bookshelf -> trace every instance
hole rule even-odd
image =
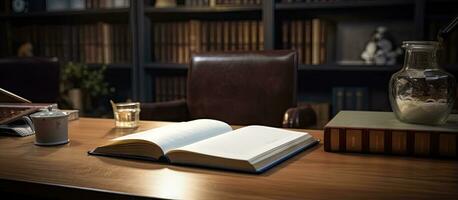
[[[110,112],[109,105],[105,105],[109,98],[117,102],[132,98],[131,88],[133,80],[131,76],[133,67],[131,25],[130,15],[131,11],[129,0],[117,0],[113,1],[103,0],[90,0],[84,1],[84,7],[74,8],[69,5],[50,11],[46,0],[26,1],[27,11],[16,12],[12,8],[12,0],[0,1],[0,39],[5,42],[0,43],[0,57],[16,57],[18,47],[26,42],[32,43],[34,56],[57,57],[62,66],[68,62],[79,62],[86,63],[90,69],[98,69],[103,65],[107,66],[106,78],[110,85],[116,88],[115,93],[105,98],[94,100],[97,107],[93,107],[94,112],[88,111],[83,115],[92,116],[104,116]]]
[[[383,111],[390,110],[388,99],[388,82],[392,74],[399,70],[402,65],[401,61],[393,65],[340,64],[346,55],[342,51],[349,44],[340,42],[335,38],[342,38],[340,31],[350,29],[354,27],[364,30],[366,40],[377,25],[384,25],[393,30],[399,43],[403,40],[423,40],[428,39],[428,24],[435,20],[440,20],[443,24],[452,18],[457,2],[449,1],[403,0],[374,0],[362,1],[350,0],[334,1],[289,2],[281,1],[263,1],[263,5],[245,5],[221,7],[187,7],[163,8],[145,7],[145,17],[151,24],[177,21],[196,20],[204,21],[208,19],[224,21],[227,16],[235,17],[235,20],[262,20],[264,27],[264,49],[283,49],[282,21],[305,21],[317,18],[332,22],[334,27],[333,44],[326,49],[335,51],[325,54],[329,57],[325,61],[314,64],[302,62],[299,66],[298,81],[298,100],[306,102],[328,103],[333,108],[333,89],[340,88],[361,89],[365,92],[368,110],[379,110]],[[186,63],[169,63],[155,60],[153,56],[146,61],[144,70],[148,71],[149,78],[173,76],[180,73],[185,77],[187,67]],[[447,62],[444,68],[456,75],[458,70],[458,62]],[[145,47],[145,54],[150,54],[154,49],[154,42],[149,42],[153,46]],[[154,95],[150,95],[148,101],[155,101]],[[153,91],[158,87],[154,84],[149,91]],[[332,113],[332,108],[328,108],[328,113]],[[146,39],[152,36],[145,36]],[[444,9],[449,11],[444,13]]]
[[[115,87],[123,88],[117,96],[119,100],[131,99],[146,102],[182,97],[186,94],[169,94],[168,98],[156,97],[157,90],[163,92],[169,90],[184,92],[183,83],[174,83],[173,80],[186,76],[188,57],[191,51],[261,50],[292,48],[292,42],[285,45],[284,36],[287,32],[283,31],[284,23],[300,24],[302,34],[315,34],[305,28],[308,23],[313,24],[313,19],[318,19],[327,24],[323,30],[325,41],[323,57],[319,63],[305,62],[306,46],[302,45],[303,61],[299,66],[298,101],[328,103],[332,108],[333,96],[332,92],[335,87],[367,88],[368,110],[390,110],[387,95],[389,77],[400,68],[402,63],[394,65],[367,65],[358,63],[342,64],[342,61],[359,59],[361,49],[376,26],[383,25],[393,32],[398,44],[403,40],[432,40],[439,27],[455,15],[458,2],[451,0],[360,0],[311,1],[281,0],[247,1],[251,4],[218,4],[214,6],[203,5],[198,3],[211,1],[195,1],[197,5],[189,5],[189,0],[179,0],[177,7],[165,8],[154,8],[154,0],[130,1],[129,8],[94,8],[83,10],[46,12],[15,13],[11,11],[9,1],[5,1],[0,8],[0,30],[6,30],[0,33],[1,38],[12,38],[11,32],[17,27],[35,24],[81,25],[100,22],[111,24],[123,24],[128,27],[131,59],[126,62],[107,63],[108,70]],[[458,64],[455,54],[457,45],[448,45],[446,50],[452,52],[445,57],[444,68],[457,76]],[[14,44],[1,44],[0,57],[13,56]],[[194,39],[184,37],[184,32],[191,32],[191,28],[194,32],[190,34]],[[349,30],[359,31],[357,36],[348,35]],[[242,32],[233,39],[232,29]],[[89,67],[99,67],[104,63],[90,63]],[[455,33],[450,44],[457,44]],[[170,36],[160,35],[162,31],[169,32]],[[167,49],[162,55],[158,55],[158,50]],[[249,40],[244,41],[244,35],[248,33]],[[305,43],[306,37],[298,41]],[[218,3],[230,2],[217,0]],[[169,83],[162,86],[157,83]],[[105,0],[92,0],[102,2]]]

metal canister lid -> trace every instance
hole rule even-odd
[[[43,109],[39,112],[35,113],[31,115],[30,116],[30,117],[35,118],[52,118],[63,117],[67,116],[67,114],[57,109],[53,109],[52,106],[50,106],[46,109]]]

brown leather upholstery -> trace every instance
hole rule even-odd
[[[231,124],[245,125],[256,124],[281,127],[282,123],[283,115],[287,109],[296,106],[296,84],[297,62],[296,53],[292,51],[266,51],[264,52],[202,53],[193,55],[188,74],[188,87],[187,103],[190,116],[191,119],[204,118],[211,118],[221,120]]]
[[[288,128],[319,128],[315,126],[317,122],[317,118],[315,112],[310,105],[306,105],[304,106],[300,106],[292,108],[290,108],[285,112],[283,120],[283,127]]]
[[[157,120],[182,121],[203,118],[209,118],[221,120],[234,125],[250,125],[254,124],[281,127],[284,121],[283,127],[292,128],[305,128],[312,127],[316,120],[315,113],[308,107],[290,109],[287,115],[283,116],[287,110],[296,106],[297,63],[296,52],[287,50],[278,50],[274,51],[246,52],[203,53],[193,54],[188,72],[187,99],[171,102],[149,103],[142,103],[141,120]]]
[[[156,120],[163,121],[185,121],[189,120],[189,115],[187,107],[186,99],[180,99],[182,100],[177,100],[165,102],[149,103],[141,103],[140,119]]]

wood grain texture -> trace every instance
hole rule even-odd
[[[33,196],[43,195],[47,197],[73,199],[82,199],[86,197],[120,199],[132,196],[179,199],[458,199],[458,162],[454,160],[445,160],[377,155],[332,153],[324,152],[322,144],[299,154],[285,162],[260,175],[254,175],[206,169],[177,166],[144,161],[92,156],[87,156],[87,151],[104,143],[109,139],[133,132],[161,126],[167,122],[141,122],[138,130],[129,130],[115,129],[113,120],[83,118],[69,123],[69,144],[53,147],[40,147],[33,144],[34,136],[20,138],[0,135],[0,192],[8,192],[27,193]],[[322,138],[322,131],[309,131],[315,136]]]
[[[371,132],[369,136],[369,148],[370,152],[377,153],[383,153],[384,151],[384,143],[385,145],[384,136],[385,132],[382,130],[371,130]]]

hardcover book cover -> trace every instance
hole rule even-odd
[[[325,126],[324,145],[325,151],[334,152],[380,153],[385,154],[407,155],[429,157],[441,157],[458,158],[458,115],[454,114],[450,115],[446,124],[439,126],[434,126],[404,123],[399,121],[392,112],[347,111],[341,111]]]

